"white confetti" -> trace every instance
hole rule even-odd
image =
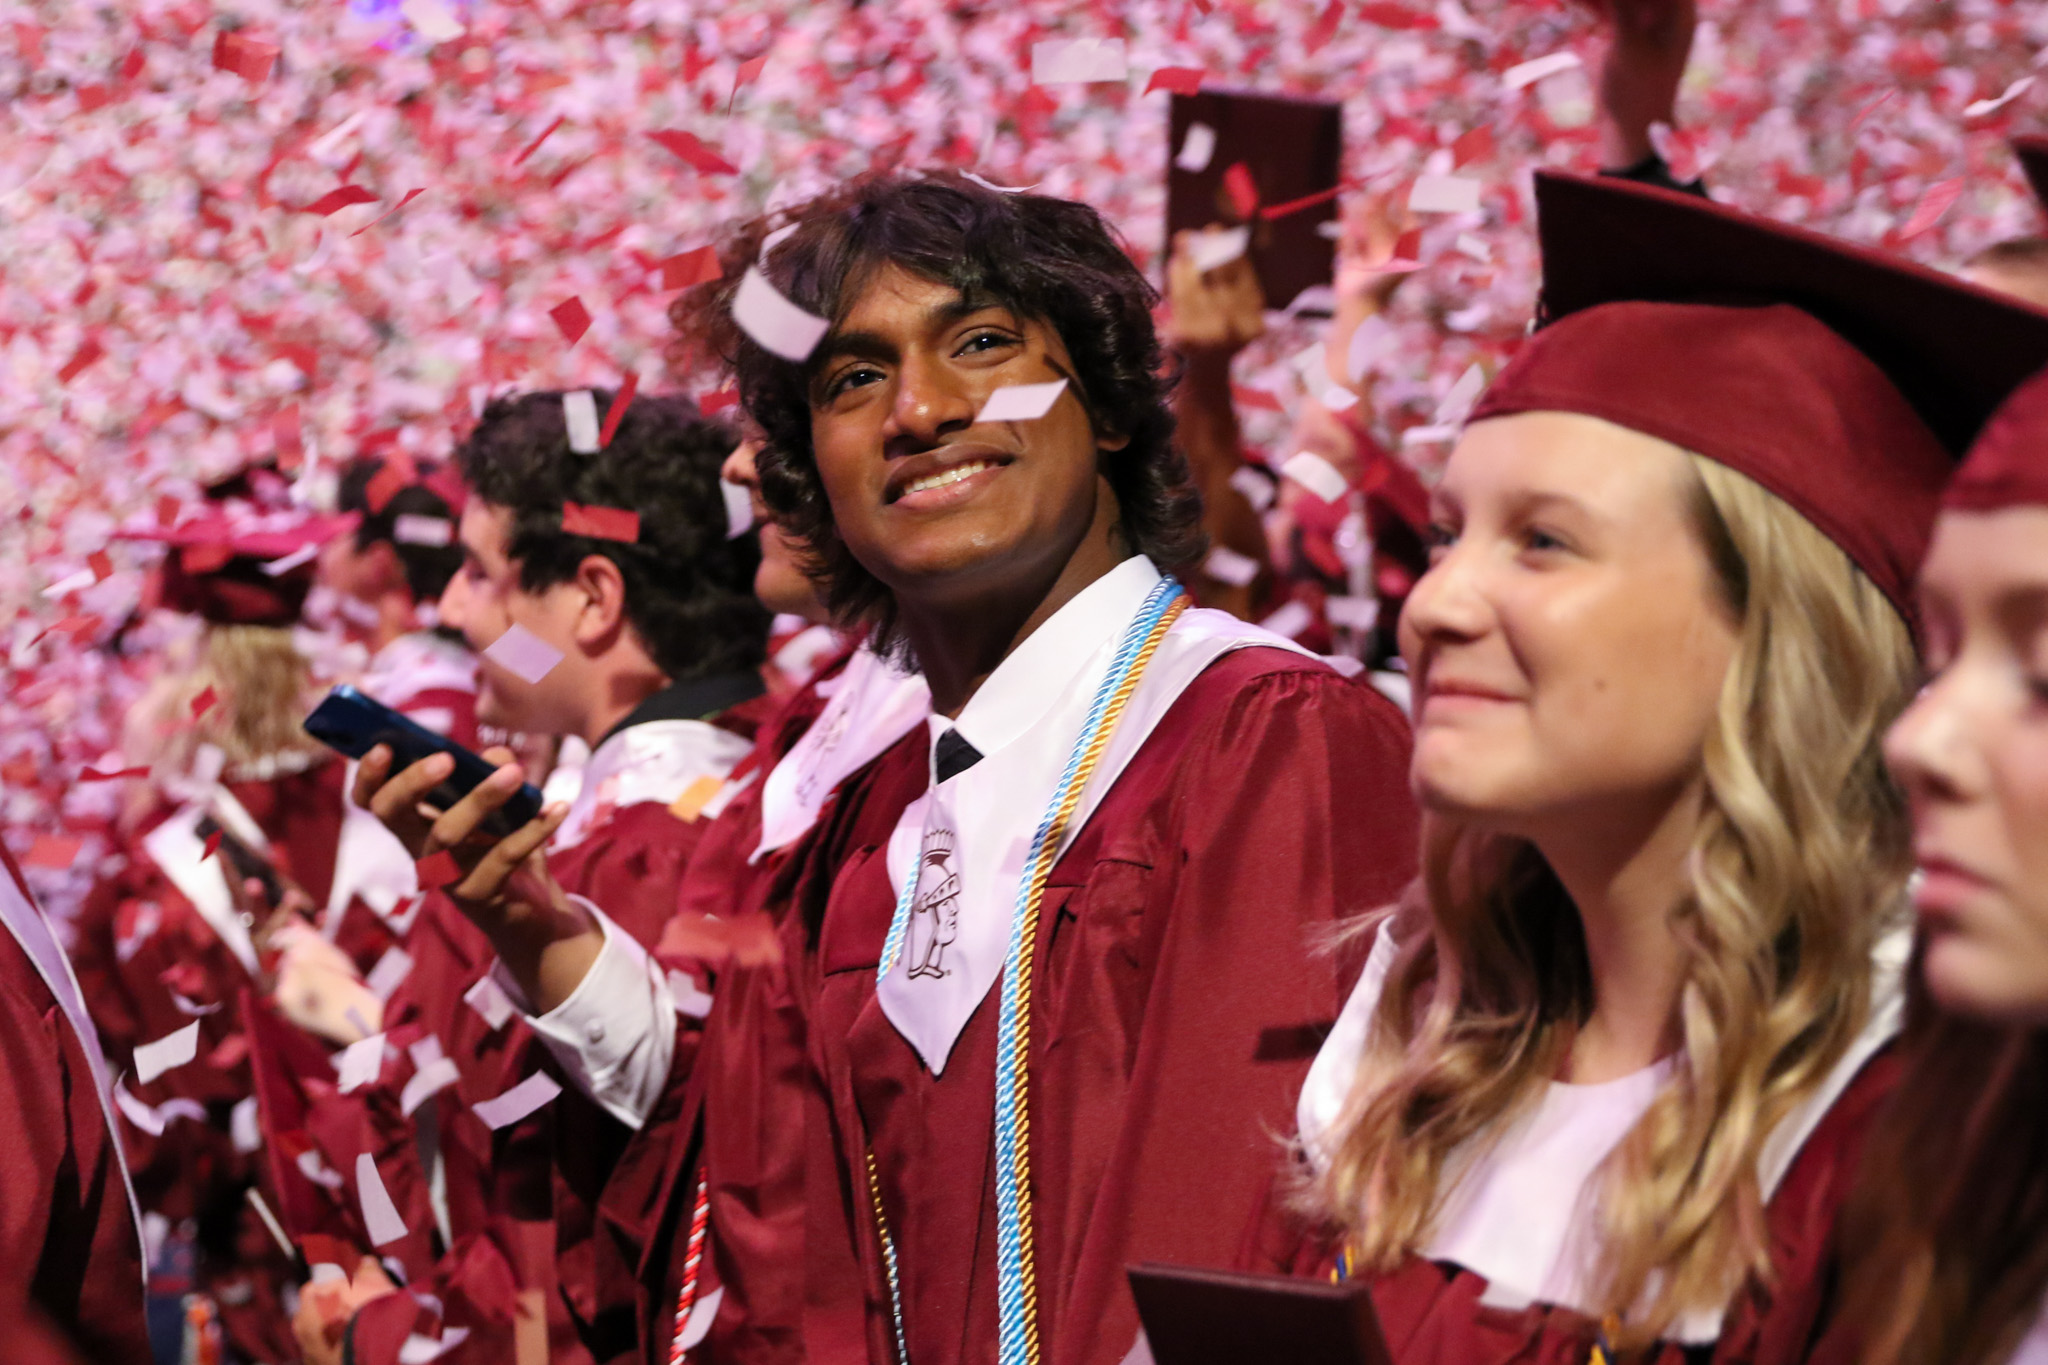
[[[592,392],[588,390],[571,390],[563,393],[562,400],[568,441],[572,451],[581,454],[592,454],[598,452],[601,429]]]
[[[1013,385],[1001,388],[992,393],[978,414],[976,422],[1017,421],[1037,420],[1045,415],[1068,386],[1065,379],[1042,383]]]
[[[452,544],[455,538],[455,527],[447,518],[417,514],[399,514],[393,522],[393,538],[397,543],[436,547],[444,547]]]
[[[421,37],[433,43],[447,42],[462,36],[465,31],[463,24],[438,0],[401,0],[400,13]]]
[[[1080,38],[1043,40],[1034,43],[1032,49],[1032,83],[1040,85],[1127,81],[1129,77],[1125,42],[1121,39]]]
[[[2015,80],[1998,96],[1973,102],[1964,108],[1964,117],[1973,119],[1983,117],[1995,112],[2022,95],[2034,85],[2036,77],[2026,75]]]
[[[1301,602],[1289,600],[1259,623],[1261,627],[1286,638],[1293,639],[1313,624],[1314,616],[1310,609]]]
[[[273,577],[280,576],[312,561],[317,557],[320,547],[316,544],[304,546],[300,549],[277,559],[265,562],[261,566],[266,574]]]
[[[404,1237],[408,1230],[381,1178],[373,1156],[368,1153],[360,1153],[356,1160],[355,1172],[358,1196],[366,1230],[372,1245],[380,1247]]]
[[[553,1100],[560,1092],[560,1086],[544,1072],[536,1072],[501,1094],[474,1106],[474,1113],[493,1130],[518,1122]]]
[[[727,539],[734,539],[746,533],[753,526],[753,513],[749,491],[743,485],[721,480],[721,488],[727,520]]]
[[[544,641],[520,624],[514,623],[481,655],[529,684],[536,684],[558,665],[564,656],[562,652]]]
[[[487,974],[478,980],[463,996],[464,1002],[483,1019],[489,1029],[494,1032],[504,1026],[514,1015],[516,1008],[511,1000],[493,977]]]
[[[1251,504],[1254,511],[1263,513],[1275,500],[1275,490],[1272,481],[1250,466],[1242,466],[1232,473],[1228,482]]]
[[[1325,502],[1334,503],[1341,501],[1348,491],[1349,485],[1343,474],[1321,456],[1309,451],[1301,451],[1288,459],[1279,470],[1281,477],[1292,480]]]
[[[414,964],[411,956],[401,948],[394,945],[386,950],[365,977],[365,985],[379,1000],[387,1000],[410,973]]]
[[[401,1113],[408,1118],[432,1096],[460,1080],[460,1074],[452,1060],[442,1057],[423,1066],[408,1080],[401,1093]]]
[[[1211,547],[1203,563],[1204,571],[1211,577],[1232,587],[1246,587],[1257,577],[1260,567],[1256,559],[1221,545]]]
[[[1247,225],[1231,228],[1208,229],[1195,233],[1190,241],[1189,255],[1197,271],[1205,273],[1244,256],[1250,245],[1250,230]]]
[[[1519,90],[1560,73],[1580,68],[1583,62],[1577,53],[1567,51],[1555,53],[1520,63],[1503,73],[1503,84],[1508,91]]]
[[[190,1063],[196,1058],[200,1025],[194,1022],[160,1039],[136,1047],[133,1056],[135,1072],[139,1083],[147,1084],[171,1069]]]
[[[350,1044],[342,1051],[336,1064],[338,1090],[343,1093],[351,1093],[376,1080],[381,1071],[386,1037],[380,1032]]]
[[[1374,366],[1392,353],[1397,341],[1395,329],[1380,315],[1376,314],[1363,321],[1353,333],[1348,345],[1346,372],[1350,383],[1358,384]]]
[[[699,988],[695,980],[687,973],[671,969],[667,974],[667,981],[677,1012],[691,1018],[702,1019],[708,1016],[714,997]]]
[[[398,1356],[399,1365],[429,1365],[465,1341],[470,1336],[470,1328],[457,1326],[446,1328],[439,1340],[416,1333],[409,1335],[401,1346]]]
[[[1199,173],[1207,169],[1213,157],[1218,137],[1213,127],[1197,121],[1190,124],[1184,136],[1182,146],[1175,159],[1175,165],[1178,169],[1192,173]]]
[[[1486,387],[1486,374],[1479,362],[1474,362],[1463,372],[1439,405],[1433,419],[1433,425],[1457,427],[1462,425]]]
[[[690,1315],[683,1328],[677,1335],[673,1348],[676,1353],[685,1352],[697,1345],[707,1336],[716,1316],[723,1297],[724,1287],[719,1285],[694,1304]]]
[[[758,269],[750,266],[733,298],[732,311],[735,321],[753,340],[771,353],[793,362],[806,361],[830,327],[829,321],[807,312],[783,296]]]
[[[1455,214],[1475,211],[1480,208],[1482,183],[1478,180],[1467,176],[1426,174],[1418,177],[1411,190],[1408,206],[1411,212],[1419,214],[1432,213]]]

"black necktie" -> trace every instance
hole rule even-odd
[[[948,728],[937,739],[934,750],[936,778],[938,782],[943,782],[971,768],[983,758],[982,754],[955,729]]]

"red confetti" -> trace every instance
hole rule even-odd
[[[1249,409],[1260,409],[1277,413],[1284,412],[1284,408],[1277,396],[1264,389],[1237,385],[1232,385],[1232,399],[1238,407]]]
[[[224,831],[216,830],[206,838],[201,861],[214,857],[221,843]]]
[[[565,116],[558,116],[516,156],[511,164],[516,167],[524,163],[556,131],[565,123]]]
[[[1269,221],[1285,217],[1329,201],[1342,193],[1346,186],[1341,185],[1297,199],[1259,209],[1259,217]]]
[[[636,511],[564,502],[561,527],[565,534],[574,534],[627,543],[636,543],[639,532],[639,515]]]
[[[658,263],[662,273],[662,287],[666,290],[676,290],[716,281],[723,275],[715,247],[707,245],[668,258]]]
[[[607,412],[599,437],[600,449],[607,447],[638,390],[638,373],[628,373],[616,394]],[[627,539],[637,539],[637,522],[635,534]]]
[[[442,850],[416,861],[416,882],[421,888],[436,889],[450,885],[462,879],[465,873],[450,851]]]
[[[736,389],[726,388],[707,393],[698,404],[700,412],[706,416],[713,416],[737,405],[739,401],[739,395]]]
[[[82,769],[77,780],[86,783],[112,781],[133,778],[145,778],[149,776],[150,770],[146,765],[105,772],[89,767]]]
[[[387,463],[372,477],[365,489],[367,503],[373,515],[381,514],[390,499],[405,487],[408,481],[405,472],[395,464]]]
[[[591,317],[579,297],[572,296],[550,310],[550,315],[568,344],[574,346],[587,332],[591,323]]]
[[[59,384],[67,384],[78,374],[104,356],[104,350],[97,338],[88,336],[58,373]]]
[[[376,201],[377,196],[359,185],[342,185],[305,206],[300,211],[321,216],[329,215],[345,207]]]
[[[681,130],[667,130],[649,134],[653,139],[676,156],[689,164],[701,174],[738,174],[738,169],[692,134]]]
[[[1225,171],[1223,177],[1223,187],[1239,220],[1249,220],[1258,208],[1260,198],[1256,183],[1247,165],[1243,162],[1235,162]]]
[[[1154,71],[1148,81],[1144,93],[1149,94],[1155,90],[1164,89],[1183,96],[1192,96],[1199,92],[1206,73],[1202,68],[1168,67]]]
[[[37,836],[22,860],[25,865],[55,869],[70,869],[76,862],[84,844],[83,836],[76,835],[56,835],[42,834]]]
[[[758,78],[767,64],[768,54],[764,52],[759,56],[742,62],[737,69],[733,91],[729,101],[729,110],[740,89]]]
[[[267,81],[280,51],[279,45],[238,32],[223,31],[217,35],[213,53],[214,68],[234,72],[253,84],[261,84]]]
[[[1395,3],[1366,3],[1359,6],[1358,19],[1382,28],[1400,31],[1428,31],[1437,29],[1441,26],[1434,15],[1417,13]]]
[[[110,558],[105,551],[95,551],[88,555],[87,562],[94,576],[94,582],[103,581],[113,573],[113,566]]]
[[[1303,39],[1304,51],[1311,55],[1317,52],[1333,38],[1344,16],[1344,0],[1331,0]]]
[[[406,192],[398,203],[349,235],[352,237],[359,236],[368,231],[403,209],[424,192],[424,188],[415,188]]]
[[[1481,124],[1465,133],[1455,141],[1452,148],[1454,168],[1461,168],[1471,163],[1491,159],[1497,151],[1497,143],[1491,125]]]
[[[1900,244],[1914,239],[1935,227],[1954,205],[1963,192],[1964,180],[1957,178],[1930,185],[1910,218],[1899,231],[1895,240]]]
[[[216,705],[218,698],[215,689],[210,685],[195,696],[190,704],[191,715],[196,720]]]

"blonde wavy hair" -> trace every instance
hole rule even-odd
[[[209,624],[197,642],[196,655],[188,667],[172,666],[161,682],[136,710],[146,729],[126,751],[153,762],[169,760],[180,769],[189,767],[198,745],[211,742],[222,750],[230,767],[268,757],[319,753],[319,747],[302,730],[302,720],[310,708],[313,683],[310,664],[296,646],[290,629],[270,626]],[[216,703],[195,719],[191,706],[209,687],[216,693]]]
[[[1868,1018],[1871,952],[1899,903],[1911,859],[1904,804],[1881,765],[1881,736],[1911,696],[1918,665],[1903,619],[1841,550],[1780,499],[1728,467],[1691,455],[1693,520],[1740,631],[1702,757],[1705,793],[1688,863],[1688,887],[1672,918],[1687,962],[1674,1078],[1596,1174],[1599,1311],[1619,1316],[1631,1344],[1658,1338],[1683,1311],[1723,1307],[1748,1273],[1769,1274],[1758,1155],[1771,1129],[1824,1080]],[[1317,1178],[1311,1199],[1345,1230],[1360,1265],[1388,1272],[1423,1244],[1465,1160],[1539,1100],[1593,1006],[1592,980],[1576,910],[1534,844],[1432,816],[1425,821],[1422,877],[1386,922],[1397,946],[1331,1163]]]

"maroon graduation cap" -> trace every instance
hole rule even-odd
[[[311,556],[280,570],[276,565],[353,528],[354,517],[259,512],[245,503],[228,503],[170,527],[132,527],[115,532],[116,538],[161,543],[172,548],[161,569],[160,600],[163,606],[219,624],[285,626],[295,623],[317,572]]]
[[[1971,512],[1990,512],[2018,506],[2048,506],[2048,369],[2023,384],[1994,415],[1968,455],[1944,497],[1943,506]]]
[[[2048,363],[2048,314],[1910,261],[1682,194],[1609,178],[1545,171],[1536,176],[1544,279],[1540,327],[1479,400],[1472,421],[1541,409],[1584,413],[1660,438],[1738,470],[1782,498],[1843,549],[1911,622],[1911,589],[1945,482],[1995,408],[2027,377]]]

